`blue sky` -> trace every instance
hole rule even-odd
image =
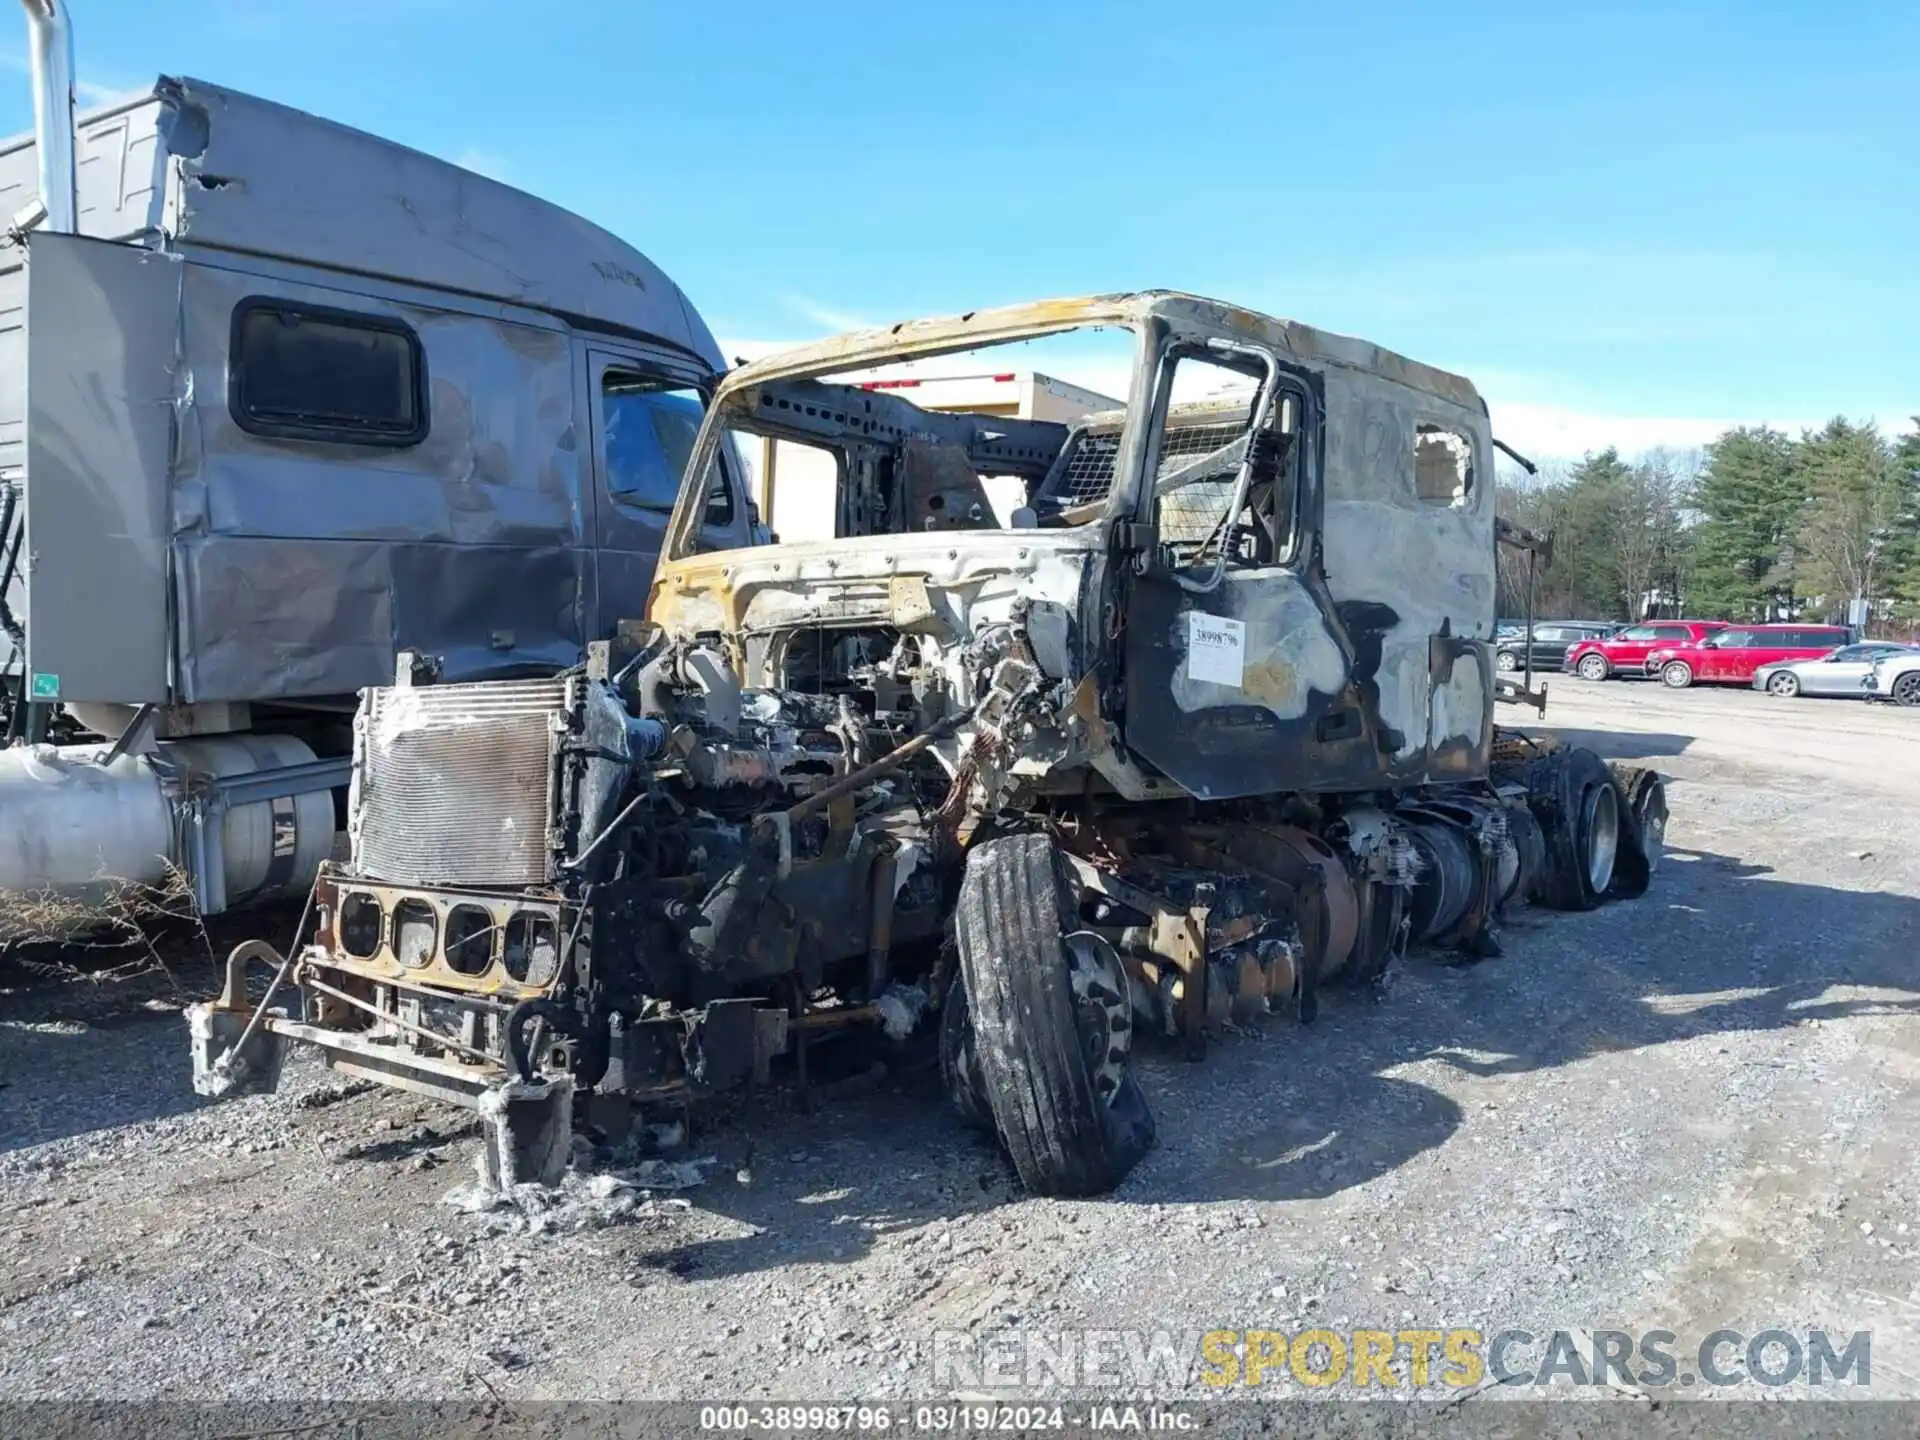
[[[1839,413],[1901,425],[1920,405],[1920,8],[1908,3],[1587,6],[1495,5],[809,5],[495,4],[485,0],[168,0],[71,0],[80,76],[93,95],[181,72],[263,94],[487,170],[599,221],[646,251],[685,287],[721,337],[745,344],[1051,294],[1156,286],[1192,289],[1369,338],[1476,378],[1503,432],[1548,453],[1699,441],[1725,421],[1810,422]],[[4,129],[29,125],[26,79],[0,87]],[[21,30],[0,57],[18,67]]]

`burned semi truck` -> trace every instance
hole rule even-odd
[[[398,652],[431,651],[450,681],[556,673],[642,606],[680,472],[721,359],[706,326],[673,282],[633,248],[588,221],[491,179],[381,139],[216,85],[178,78],[74,120],[70,39],[61,0],[26,0],[37,106],[35,136],[0,145],[0,183],[13,224],[0,247],[0,665],[0,891],[86,896],[185,876],[205,914],[269,893],[306,894],[343,821],[357,692],[391,679]]]
[[[734,370],[720,386],[695,441],[646,612],[570,670],[543,679],[446,684],[432,655],[403,658],[395,683],[366,691],[356,716],[350,862],[323,866],[303,932],[285,958],[256,941],[234,954],[223,997],[193,1014],[196,1082],[209,1093],[271,1082],[288,1043],[318,1046],[331,1065],[497,1114],[508,1153],[545,1156],[576,1092],[668,1106],[785,1071],[805,1089],[810,1054],[846,1037],[922,1037],[960,1114],[996,1132],[1026,1185],[1039,1193],[1092,1194],[1114,1186],[1152,1141],[1152,1112],[1130,1062],[1136,1036],[1158,1035],[1198,1056],[1210,1035],[1278,1010],[1311,1020],[1324,986],[1382,979],[1413,943],[1468,957],[1496,954],[1499,917],[1527,899],[1574,911],[1644,890],[1657,863],[1666,810],[1658,777],[1494,727],[1495,522],[1489,413],[1470,382],[1362,342],[1189,295],[1155,292],[1032,304],[833,338]],[[1126,409],[1071,425],[930,411],[856,378],[871,367],[1096,330],[1119,333],[1132,359]],[[827,450],[839,476],[834,540],[749,545],[748,439]],[[248,999],[249,967],[274,969],[266,1000]],[[1024,503],[997,505],[986,483],[1011,477]]]

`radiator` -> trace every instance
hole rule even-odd
[[[355,766],[348,810],[354,869],[362,875],[398,884],[516,887],[544,884],[549,878],[548,828],[556,717],[565,713],[567,681],[556,679],[369,689],[363,693],[355,724]]]

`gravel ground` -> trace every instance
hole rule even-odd
[[[1203,1066],[1155,1052],[1143,1064],[1161,1140],[1116,1196],[1083,1203],[1025,1198],[995,1150],[954,1122],[926,1080],[914,1077],[800,1116],[782,1096],[702,1124],[690,1154],[716,1160],[699,1189],[623,1198],[610,1225],[584,1205],[542,1234],[455,1212],[441,1197],[468,1175],[475,1135],[461,1112],[342,1082],[304,1058],[289,1063],[281,1094],[206,1106],[191,1094],[177,997],[154,980],[102,989],[1,977],[0,1148],[0,1398],[921,1397],[967,1389],[963,1373],[934,1369],[934,1337],[1116,1329],[1185,1337],[1212,1328],[1666,1328],[1688,1343],[1712,1329],[1873,1330],[1872,1394],[1920,1397],[1920,1015],[1920,863],[1911,816],[1920,794],[1920,716],[1850,704],[1556,681],[1548,723],[1672,776],[1670,858],[1646,899],[1576,916],[1526,911],[1505,930],[1505,957],[1462,969],[1416,957],[1383,998],[1336,993],[1310,1028],[1281,1019],[1219,1043]],[[1165,1395],[1202,1390],[1185,1360],[1131,1382]]]

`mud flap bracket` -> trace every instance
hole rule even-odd
[[[572,1149],[573,1082],[567,1076],[551,1076],[531,1081],[511,1080],[486,1090],[477,1102],[484,1129],[482,1164],[485,1185],[497,1193],[508,1193],[518,1184],[533,1183],[550,1186],[558,1184],[570,1163]]]
[[[187,1008],[192,1066],[192,1084],[196,1095],[220,1097],[254,1093],[272,1093],[277,1088],[288,1042],[263,1024],[248,1035],[249,1011],[228,1009],[217,1003],[197,1003]],[[223,1067],[219,1062],[234,1051]]]

